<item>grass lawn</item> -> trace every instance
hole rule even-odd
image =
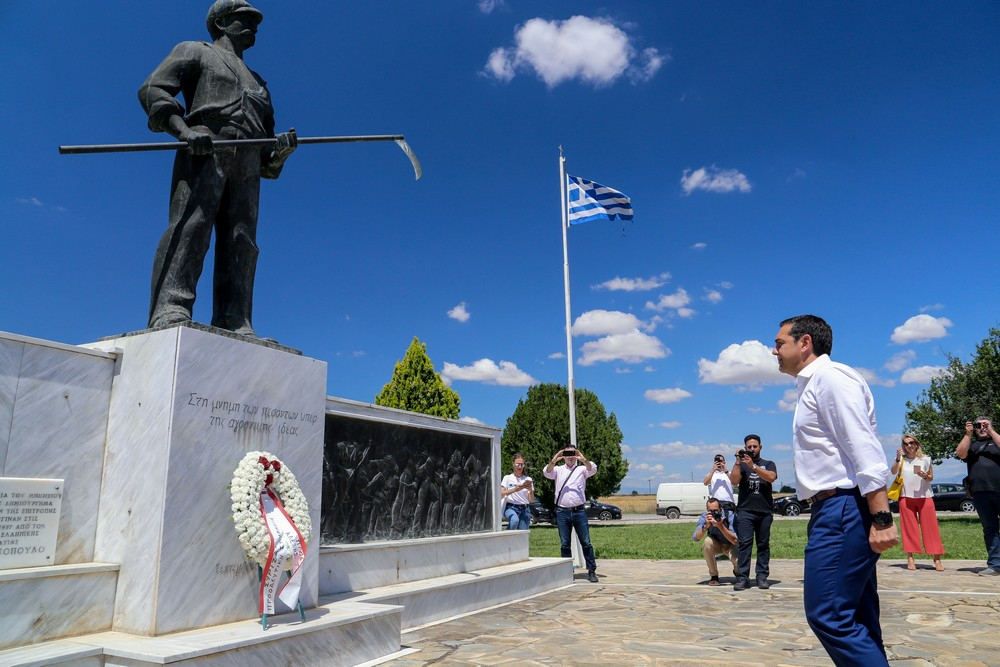
[[[610,559],[679,560],[701,559],[701,545],[692,541],[696,520],[682,523],[668,523],[591,525],[590,534],[596,557]],[[946,551],[943,558],[977,560],[986,557],[981,525],[977,516],[945,512],[938,514],[943,543]],[[793,520],[774,520],[771,531],[771,558],[802,559],[806,540],[807,519]],[[560,550],[558,531],[554,525],[538,524],[531,528],[529,552],[532,557],[558,557]],[[884,553],[883,557],[891,559],[905,558],[900,545]],[[918,555],[917,560],[931,557]]]

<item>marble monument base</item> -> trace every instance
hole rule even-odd
[[[245,559],[233,525],[229,486],[238,463],[248,451],[267,451],[277,456],[295,476],[309,503],[313,526],[319,526],[326,375],[326,363],[188,327],[179,327],[103,341],[92,346],[117,355],[107,428],[106,449],[95,545],[95,561],[121,564],[114,606],[113,630],[140,635],[158,635],[248,619],[257,616],[257,569]],[[309,547],[300,599],[305,608],[315,606],[317,598],[318,539],[314,537]]]

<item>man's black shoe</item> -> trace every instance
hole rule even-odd
[[[733,587],[733,591],[742,591],[748,589],[748,580],[741,578],[736,581]]]
[[[770,586],[768,582],[766,577],[758,577],[756,582],[758,588],[768,590]]]
[[[598,576],[597,576],[595,571],[591,570],[592,571],[588,571],[588,581],[592,583],[598,583],[599,581]]]

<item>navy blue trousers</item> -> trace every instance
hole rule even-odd
[[[576,532],[581,545],[588,572],[594,572],[597,566],[593,548],[590,541],[588,517],[585,510],[572,510],[557,506],[556,513],[557,525],[561,543],[561,556],[565,558],[572,557],[571,541],[572,531]]]
[[[880,608],[877,589],[876,566],[879,555],[872,550],[868,542],[871,518],[866,501],[856,489],[840,490],[837,495],[814,503],[809,524],[804,566],[804,606],[807,622],[837,666],[869,666],[888,665],[884,649],[879,619]]]

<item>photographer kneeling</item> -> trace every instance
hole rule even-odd
[[[703,552],[710,575],[709,586],[720,586],[716,557],[721,554],[727,554],[731,560],[734,576],[737,572],[738,553],[736,546],[738,539],[734,527],[735,514],[731,511],[722,509],[720,501],[713,497],[706,501],[706,511],[700,517],[692,539],[697,542],[704,537]]]

